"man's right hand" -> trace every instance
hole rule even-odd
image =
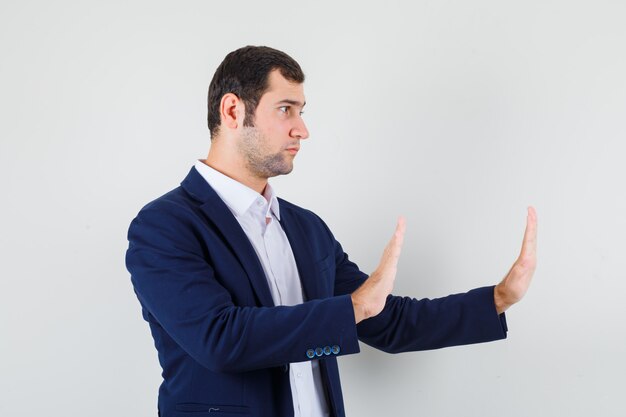
[[[397,270],[397,266],[401,251],[406,227],[405,219],[400,216],[393,236],[385,248],[380,262],[377,268],[359,288],[351,294],[356,323],[379,314],[384,308],[387,296],[391,293],[395,280]]]

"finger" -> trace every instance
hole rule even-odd
[[[398,256],[401,250],[403,244],[406,227],[406,219],[401,215],[398,219],[395,231],[390,243],[392,250],[395,254],[396,252]]]
[[[400,245],[400,247],[402,246],[406,229],[406,220],[404,216],[400,216],[398,219],[393,239],[395,239],[396,243]]]
[[[388,243],[384,251],[382,263],[386,264],[391,261],[393,265],[397,264],[401,251],[403,243],[406,226],[406,221],[404,217],[400,216],[397,223],[396,228],[392,237]]]
[[[521,257],[535,256],[536,252],[537,240],[537,218],[536,211],[532,206],[528,208],[527,223],[524,235],[521,252]]]

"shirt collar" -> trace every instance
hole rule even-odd
[[[273,188],[268,182],[264,191],[263,196],[269,203],[268,211],[265,217],[269,217],[270,211],[280,221],[280,216],[279,203],[277,197]]]
[[[195,168],[225,203],[231,211],[237,217],[243,216],[257,199],[261,198],[269,202],[266,214],[266,218],[270,216],[270,211],[280,221],[280,215],[279,204],[273,188],[268,183],[265,188],[262,196],[254,190],[220,172],[198,160],[195,164]]]

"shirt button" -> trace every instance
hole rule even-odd
[[[299,371],[297,374],[298,379],[299,378],[301,378],[301,374]]]

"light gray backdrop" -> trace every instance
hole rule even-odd
[[[364,271],[372,271],[400,213],[408,218],[408,233],[394,293],[431,298],[498,282],[518,254],[528,204],[537,206],[540,224],[539,267],[527,298],[509,311],[509,339],[497,343],[391,356],[363,346],[361,354],[340,358],[346,406],[350,416],[624,416],[625,359],[624,259],[626,251],[625,143],[626,95],[626,7],[624,1],[497,0],[313,2],[109,1],[1,1],[0,6],[0,163],[2,186],[0,248],[0,416],[155,416],[160,370],[148,327],[143,320],[124,265],[127,225],[143,205],[177,185],[197,158],[205,157],[210,143],[205,123],[205,94],[213,71],[227,52],[247,44],[265,44],[287,51],[300,62],[306,73],[307,121],[311,134],[297,158],[293,174],[273,181],[281,196],[320,214]]]

